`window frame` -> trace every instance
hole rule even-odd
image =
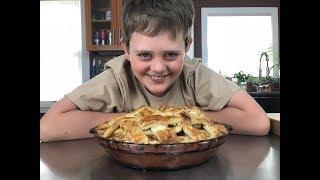
[[[72,1],[80,1],[80,5],[81,23],[81,39],[82,37],[81,44],[82,42],[81,49],[81,59],[82,79],[82,84],[90,79],[90,70],[89,57],[89,53],[86,49],[86,40],[85,15],[85,0],[69,0]],[[41,101],[40,99],[40,113],[46,113],[51,106],[58,101]],[[63,0],[50,0],[52,1],[61,1]],[[49,0],[45,0],[46,1],[51,1]],[[41,0],[41,1],[45,1],[43,0]]]
[[[208,49],[203,47],[207,47],[207,21],[209,16],[271,16],[272,29],[273,43],[273,48],[274,54],[280,55],[279,54],[279,38],[278,15],[278,8],[276,7],[205,7],[201,8],[201,26],[202,32],[201,36],[202,56],[202,63],[206,65],[207,67],[208,63]],[[280,76],[277,68],[274,68],[274,76],[276,77]],[[279,64],[278,59],[274,59],[274,64]]]

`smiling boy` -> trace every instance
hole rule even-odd
[[[146,105],[156,108],[164,104],[178,106],[197,106],[204,110],[207,116],[212,120],[229,124],[234,128],[233,133],[252,135],[265,135],[269,132],[270,122],[264,110],[255,102],[253,98],[233,83],[202,64],[198,58],[189,59],[186,54],[192,42],[191,32],[194,16],[193,4],[192,0],[126,0],[124,4],[122,20],[124,32],[121,41],[125,54],[108,61],[103,72],[75,89],[53,105],[40,121],[40,141],[52,141],[87,138],[92,137],[89,130],[107,120]]]

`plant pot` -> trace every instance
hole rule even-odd
[[[261,86],[260,87],[261,91],[264,92],[272,92],[272,85],[270,84],[266,84]]]
[[[253,83],[249,82],[247,82],[247,92],[256,92],[256,88]]]
[[[271,86],[272,91],[280,91],[280,84],[276,82],[274,83],[272,83]]]

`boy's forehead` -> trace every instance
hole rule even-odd
[[[159,33],[159,34],[153,37],[143,34],[139,32],[134,32],[131,37],[130,42],[130,48],[132,48],[135,50],[139,50],[148,49],[154,47],[164,47],[168,49],[177,49],[184,48],[184,42],[183,35],[181,32],[178,34],[177,34],[176,38],[173,38],[171,34],[168,32]]]

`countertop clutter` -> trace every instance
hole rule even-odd
[[[271,129],[270,131],[274,134],[280,136],[280,113],[267,113],[268,116],[270,120],[271,124]]]
[[[207,179],[221,179],[236,180],[240,179],[263,180],[273,180],[280,179],[280,137],[272,134],[265,136],[249,136],[230,134],[227,138],[226,142],[220,146],[214,153],[213,157],[203,164],[184,169],[176,170],[170,170],[158,171],[134,169],[123,166],[112,159],[109,152],[100,145],[95,138],[68,141],[64,141],[45,143],[40,143],[40,179],[70,179],[85,180],[89,179],[93,180],[100,179],[159,179],[163,180],[172,179],[184,179],[188,180]]]

